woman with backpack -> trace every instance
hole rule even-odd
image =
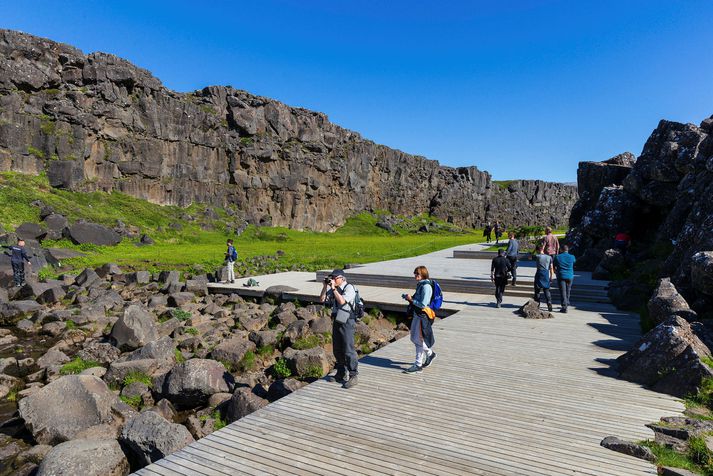
[[[423,367],[428,367],[436,357],[436,353],[432,349],[435,342],[432,329],[432,323],[435,316],[435,312],[430,307],[435,287],[429,279],[429,272],[425,266],[419,266],[413,270],[417,285],[414,295],[405,294],[401,296],[410,303],[408,310],[412,317],[410,329],[410,337],[416,348],[416,356],[414,364],[403,372],[406,373],[414,373],[422,371]]]

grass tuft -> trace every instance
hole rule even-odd
[[[86,361],[78,357],[73,360],[63,365],[60,369],[60,375],[67,375],[78,374],[87,369],[101,366],[98,362],[92,361]]]

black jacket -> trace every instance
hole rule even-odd
[[[509,273],[512,269],[510,262],[505,256],[497,256],[492,260],[491,269],[491,274],[496,278],[507,278]]]
[[[24,248],[16,245],[8,246],[9,250],[4,253],[10,255],[12,263],[21,263],[24,261],[31,262],[28,256],[26,253]]]

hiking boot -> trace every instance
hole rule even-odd
[[[403,373],[417,373],[422,371],[422,367],[415,364],[412,365],[412,366],[404,370],[403,369]]]
[[[337,372],[335,375],[329,376],[326,379],[327,381],[332,382],[344,383],[346,380],[346,374],[344,373]]]
[[[552,304],[550,303],[548,303],[547,306],[549,312],[552,312],[553,308]]]
[[[511,285],[514,286],[516,286],[516,281],[512,281]]]
[[[497,308],[501,308],[501,303],[499,302],[497,302],[495,307]]]
[[[565,307],[563,307],[560,311],[560,312],[565,313],[569,312],[567,311],[569,310]]]
[[[358,379],[357,375],[352,375],[342,386],[342,388],[347,389],[351,388],[357,385],[358,381]]]
[[[438,355],[434,352],[432,352],[425,360],[425,361],[422,366],[422,368],[425,368],[429,366],[437,356]]]

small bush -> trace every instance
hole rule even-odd
[[[65,328],[69,330],[74,329],[78,328],[77,327],[76,323],[72,320],[68,320],[66,321],[65,322]]]
[[[174,351],[175,359],[177,363],[182,363],[186,361],[186,360],[182,353],[179,349],[175,348]]]
[[[232,373],[235,369],[234,370],[234,365],[232,362],[225,360],[218,360],[226,369],[229,373]]]
[[[287,363],[287,360],[283,358],[279,358],[273,366],[273,372],[277,378],[286,378],[292,375],[292,373]]]
[[[257,353],[260,357],[264,357],[269,356],[273,354],[275,350],[273,345],[266,345],[258,348],[257,349]]]
[[[649,440],[638,443],[644,446],[649,447],[656,457],[656,463],[659,467],[664,466],[682,468],[698,473],[702,472],[700,467],[688,457],[688,455],[676,452],[675,450]]]
[[[255,353],[251,351],[247,351],[241,360],[238,367],[242,371],[248,371],[254,369],[256,365],[256,357]]]
[[[301,350],[310,349],[318,346],[321,344],[321,340],[319,336],[315,335],[310,335],[303,338],[298,339],[290,346],[296,350]]]
[[[324,375],[322,367],[318,365],[311,365],[307,367],[307,368],[301,376],[301,377],[306,378],[320,378]]]
[[[241,137],[240,139],[240,143],[243,145],[249,146],[250,145],[253,143],[253,139],[250,137]]]
[[[92,361],[85,361],[78,357],[73,360],[63,365],[60,369],[60,375],[67,375],[78,374],[85,370],[89,368],[101,366],[98,362]]]
[[[142,383],[146,385],[150,388],[152,387],[152,381],[151,377],[146,374],[142,372],[130,372],[123,380],[123,385],[127,386],[133,383],[138,382]]]
[[[120,400],[134,408],[138,410],[142,402],[142,399],[140,395],[129,396],[121,395],[119,396]]]
[[[36,158],[44,160],[45,156],[44,152],[41,150],[32,146],[28,146],[27,151],[29,154],[35,156]]]
[[[191,318],[192,316],[191,312],[180,309],[174,309],[172,312],[173,317],[181,321],[185,321]]]
[[[12,402],[16,402],[17,400],[18,389],[16,388],[14,388],[10,390],[11,391],[7,394],[6,399],[7,401]]]
[[[197,336],[199,332],[198,331],[195,327],[187,327],[189,328],[185,328],[184,332],[187,334],[195,336],[196,334]]]

